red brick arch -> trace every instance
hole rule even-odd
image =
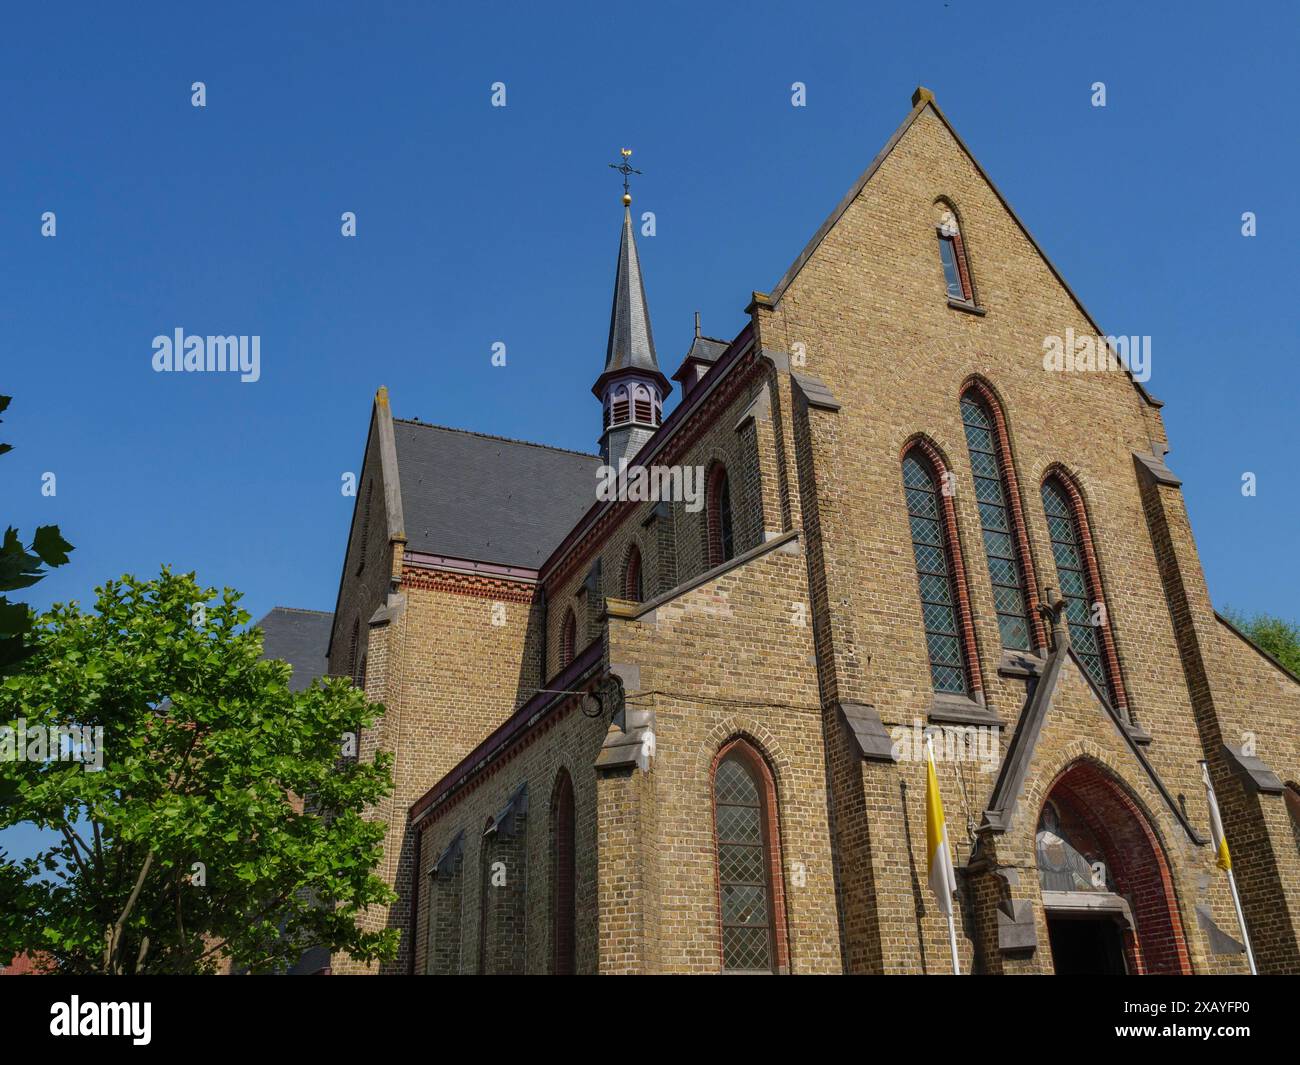
[[[1071,764],[1055,779],[1046,798],[1061,812],[1063,828],[1071,821],[1082,827],[1101,852],[1117,894],[1128,899],[1137,932],[1124,935],[1126,959],[1131,974],[1191,975],[1192,967],[1168,861],[1148,816],[1126,788],[1108,771],[1092,760],[1082,759]]]

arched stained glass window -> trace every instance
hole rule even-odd
[[[936,229],[948,298],[966,303],[974,303],[974,290],[965,246],[959,220],[953,207],[941,199],[935,206],[938,213]]]
[[[767,783],[758,764],[759,755],[737,740],[716,764],[714,775],[714,799],[721,920],[723,967],[726,971],[771,972],[775,970],[774,914],[772,880],[771,841],[775,826],[768,824]]]
[[[1033,629],[1026,600],[1025,565],[1016,537],[1006,476],[1001,464],[997,427],[991,411],[982,398],[972,390],[963,395],[960,404],[981,521],[983,541],[992,583],[1002,648],[1030,651]]]
[[[1042,484],[1042,498],[1062,597],[1069,628],[1071,645],[1092,678],[1102,690],[1114,696],[1116,691],[1107,667],[1102,626],[1108,624],[1103,607],[1094,615],[1094,604],[1102,605],[1101,589],[1093,585],[1088,547],[1084,542],[1080,513],[1071,494],[1058,476],[1051,476]]]
[[[918,448],[908,452],[903,461],[903,474],[933,687],[936,692],[966,694],[970,690],[958,622],[956,592],[951,566],[951,548],[947,541],[943,509],[933,469]]]

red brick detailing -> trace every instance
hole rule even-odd
[[[958,269],[965,299],[970,302],[974,301],[973,288],[963,240],[960,230],[960,222],[958,222],[958,231],[951,236],[954,254]]]
[[[699,394],[713,374],[729,374],[728,381],[697,405],[680,404],[641,451],[637,459],[672,466],[704,435],[715,428],[715,420],[764,368],[759,354],[751,345],[752,323],[733,340],[731,347],[713,366],[692,391],[693,396]],[[561,587],[567,578],[603,546],[622,522],[640,507],[639,502],[625,500],[595,504],[542,566],[539,579],[552,589]],[[661,435],[667,441],[662,452],[656,454],[655,449]],[[742,353],[733,357],[730,353],[738,350]]]
[[[23,975],[46,975],[53,971],[54,967],[53,958],[39,951],[34,955],[24,952],[14,956],[7,965],[0,969],[0,975],[12,976]]]
[[[629,548],[624,569],[623,589],[622,598],[631,601],[640,601],[642,597],[640,591],[642,563],[640,549],[634,544]]]
[[[710,772],[710,802],[713,807],[713,826],[714,882],[718,931],[718,959],[720,969],[723,963],[722,914],[720,877],[718,866],[719,852],[714,797],[714,780],[719,762],[733,751],[743,757],[760,778],[763,802],[763,832],[767,858],[771,911],[771,926],[775,966],[779,973],[789,973],[789,951],[784,888],[784,868],[781,849],[777,797],[774,779],[766,759],[752,741],[746,736],[736,736],[721,746],[713,760]]]
[[[1128,705],[1110,620],[1110,609],[1105,597],[1092,536],[1083,497],[1073,476],[1060,465],[1056,464],[1049,468],[1043,479],[1043,483],[1054,478],[1062,485],[1070,501],[1083,559],[1088,577],[1090,602],[1103,604],[1106,612],[1106,623],[1100,627],[1102,653],[1116,707],[1128,714]]]
[[[950,467],[937,447],[927,437],[919,436],[906,445],[900,458],[913,448],[921,449],[939,482],[938,496],[943,514],[947,555],[952,574],[962,648],[970,678],[971,693],[982,693],[984,688],[976,641],[967,581],[957,528],[956,516],[951,494],[943,492],[945,474],[951,480]]]
[[[448,592],[454,594],[515,603],[529,604],[534,600],[535,584],[511,581],[495,577],[419,567],[404,566],[402,570],[402,583],[410,587]]]
[[[1041,650],[1047,647],[1046,633],[1040,613],[1037,580],[1032,567],[1032,559],[1016,470],[1010,447],[1008,431],[1001,403],[991,387],[981,378],[972,376],[963,387],[961,395],[973,390],[984,403],[995,423],[995,437],[1006,497],[1011,516],[1024,585],[1034,647]]]
[[[1129,794],[1109,773],[1092,761],[1078,761],[1065,770],[1054,782],[1048,796],[1061,810],[1063,826],[1073,818],[1084,825],[1101,850],[1116,892],[1128,899],[1137,929],[1136,938],[1125,935],[1126,957],[1135,974],[1191,975],[1193,971],[1166,856],[1145,814]]]
[[[562,669],[570,665],[573,660],[575,651],[577,624],[574,612],[571,608],[565,614],[561,632],[560,665]]]
[[[710,568],[720,565],[724,562],[722,541],[720,483],[726,476],[726,469],[721,463],[715,462],[708,470],[706,496],[706,553],[707,563]]]
[[[576,886],[576,847],[575,798],[572,782],[567,770],[561,769],[557,777],[550,805],[551,827],[550,865],[551,959],[551,974],[570,975],[575,973]]]

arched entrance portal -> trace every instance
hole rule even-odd
[[[1188,952],[1164,852],[1144,813],[1113,776],[1093,762],[1079,761],[1070,766],[1054,783],[1040,813],[1036,839],[1037,862],[1054,966],[1057,974],[1191,974]]]

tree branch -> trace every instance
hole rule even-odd
[[[111,974],[115,963],[115,959],[121,944],[122,931],[126,921],[137,902],[154,858],[154,852],[151,848],[148,853],[125,906],[111,930],[111,935],[108,960],[108,967]]]

